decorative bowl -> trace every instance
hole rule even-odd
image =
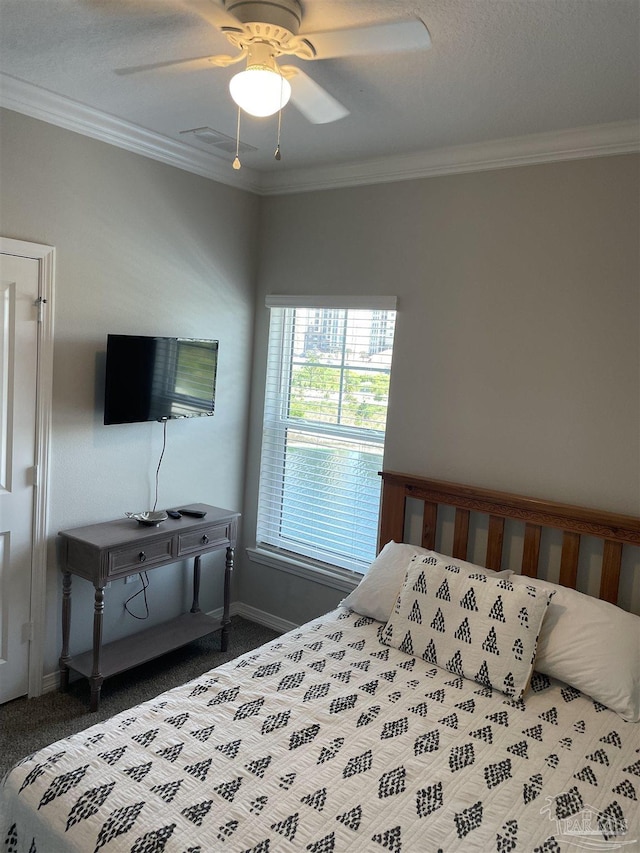
[[[148,526],[157,526],[168,518],[166,511],[149,511],[131,515],[139,523]]]

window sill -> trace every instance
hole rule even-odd
[[[284,553],[257,547],[246,548],[250,562],[268,566],[274,569],[300,577],[306,580],[348,593],[352,591],[358,584],[363,576],[358,573],[324,564],[315,563],[283,554]]]

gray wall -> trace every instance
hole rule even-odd
[[[345,293],[398,294],[399,302],[385,459],[385,468],[632,514],[640,514],[640,396],[639,157],[630,155],[452,176],[376,186],[263,199],[251,431],[244,529],[249,538],[254,528],[268,314],[263,305],[265,293]],[[247,561],[242,562],[240,600],[294,622],[310,618],[338,602],[344,594]],[[640,568],[634,580],[624,578],[623,599],[640,601]]]
[[[638,261],[638,157],[623,156],[262,199],[6,110],[0,125],[2,200],[0,230],[4,236],[54,245],[57,255],[51,509],[45,673],[55,670],[60,644],[60,579],[54,549],[57,530],[149,507],[153,500],[155,470],[163,441],[160,424],[105,427],[101,422],[101,386],[106,333],[110,332],[218,337],[221,342],[216,417],[168,424],[168,449],[161,472],[159,506],[201,500],[243,511],[244,544],[253,544],[267,331],[266,293],[397,293],[399,306],[385,467],[629,513],[640,513],[640,295]],[[249,561],[238,548],[236,599],[265,613],[299,623],[332,607],[344,593]],[[189,595],[189,572],[182,567],[157,571],[149,592],[153,623],[174,614]],[[106,637],[115,637],[138,631],[142,625],[123,613],[122,602],[136,587],[119,582],[106,592]],[[90,585],[75,581],[72,651],[90,646],[92,597]],[[221,562],[212,556],[206,563],[216,582],[202,593],[205,608],[220,606]],[[640,600],[640,568],[634,581],[624,580],[624,601]]]
[[[103,426],[101,397],[107,333],[134,333],[218,338],[220,342],[216,416],[167,424],[167,448],[160,474],[159,508],[196,500],[241,510],[252,346],[258,200],[254,196],[6,110],[1,122],[2,186],[1,232],[8,237],[53,245],[57,251],[52,450],[50,509],[51,550],[47,590],[46,673],[55,670],[60,648],[60,578],[54,551],[57,530],[151,508],[154,500],[154,477],[162,446],[162,427],[159,423]],[[115,581],[106,592],[105,638],[117,637],[176,614],[189,594],[186,566],[150,572],[150,623],[140,623],[124,612],[122,601],[140,587]],[[92,588],[82,580],[74,581],[72,651],[83,651],[91,644]],[[203,566],[214,582],[202,585],[202,604],[210,609],[221,605],[221,558],[211,556]],[[135,611],[143,611],[140,596]]]

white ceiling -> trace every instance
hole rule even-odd
[[[304,62],[292,59],[350,110],[348,116],[332,124],[312,125],[290,104],[282,113],[282,161],[274,160],[278,117],[242,120],[241,140],[258,149],[242,155],[243,171],[262,181],[320,170],[325,176],[370,160],[388,164],[391,174],[396,162],[413,162],[425,153],[538,134],[547,139],[573,129],[605,125],[637,134],[640,103],[640,0],[303,0],[304,15],[301,33],[419,17],[428,27],[433,44],[430,50]],[[44,118],[48,108],[53,122],[60,113],[82,115],[86,125],[101,123],[138,133],[153,147],[166,145],[177,156],[202,164],[209,160],[233,182],[242,178],[231,173],[232,156],[181,132],[206,126],[234,139],[238,114],[228,94],[228,81],[239,67],[192,70],[176,66],[130,75],[116,74],[118,68],[234,51],[212,22],[211,0],[0,0],[0,96],[0,104]],[[39,111],[28,105],[40,102]]]

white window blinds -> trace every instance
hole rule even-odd
[[[257,543],[354,571],[364,571],[375,556],[380,494],[379,470],[382,466],[395,321],[395,299],[387,296],[368,299],[271,297],[266,304],[271,308],[259,498]]]

